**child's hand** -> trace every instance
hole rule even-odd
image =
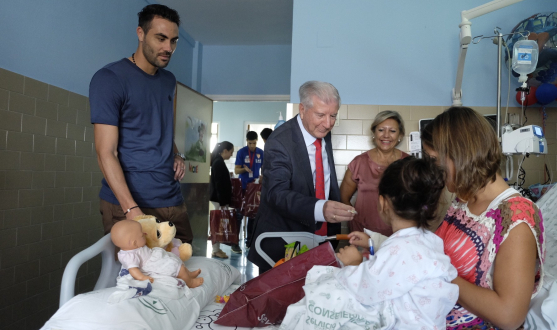
[[[356,231],[349,233],[348,235],[350,244],[353,245],[365,248],[369,248],[369,243],[368,241],[370,237],[366,234],[362,232]]]
[[[351,245],[340,249],[338,253],[336,255],[341,262],[346,266],[347,265],[353,265],[357,266],[358,265],[363,261],[363,257],[361,253],[358,251],[356,247]]]

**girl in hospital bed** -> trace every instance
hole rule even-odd
[[[304,289],[306,296],[299,302],[289,307],[280,329],[444,329],[446,316],[458,299],[458,287],[450,283],[458,274],[443,251],[443,243],[440,238],[428,230],[428,222],[434,219],[439,199],[444,186],[444,172],[430,160],[409,157],[392,163],[385,171],[379,185],[379,213],[382,219],[392,227],[394,234],[384,241],[375,255],[371,252],[368,260],[363,260],[362,254],[354,245],[369,249],[370,237],[361,232],[350,233],[352,245],[341,249],[337,256],[344,265],[341,269],[333,267],[315,266],[308,272]]]
[[[197,287],[203,284],[203,278],[199,277],[200,270],[190,272],[183,264],[179,257],[161,248],[155,248],[151,249],[146,246],[146,239],[139,222],[131,220],[123,220],[116,223],[111,230],[111,238],[114,244],[119,247],[118,257],[123,269],[127,269],[133,278],[140,281],[149,280],[152,284],[154,281],[153,276],[168,276],[177,278],[183,280],[189,288]]]

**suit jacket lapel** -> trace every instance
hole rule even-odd
[[[327,133],[329,134],[325,137],[326,145],[326,149],[330,171],[330,176],[331,182],[335,181],[336,182],[337,180],[336,173],[333,156],[331,138],[331,133]]]
[[[307,184],[312,196],[316,195],[315,194],[312,172],[307,149],[302,133],[297,120],[297,116],[292,119],[292,130],[293,134],[294,150],[295,158],[297,158],[292,161],[295,162],[302,173],[305,180]]]
[[[325,137],[326,145],[326,149],[328,160],[330,171],[330,181],[329,200],[340,200],[340,192],[338,186],[338,178],[337,180],[335,165],[333,155],[331,139],[331,132]]]

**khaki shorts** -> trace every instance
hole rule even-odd
[[[154,216],[162,222],[167,221],[171,221],[176,227],[177,231],[175,237],[179,239],[183,242],[192,243],[193,235],[186,207],[185,202],[177,206],[158,208],[141,208],[143,213]],[[113,204],[102,199],[100,199],[100,211],[102,218],[105,234],[109,233],[113,225],[118,221],[126,219],[123,211],[120,205]]]

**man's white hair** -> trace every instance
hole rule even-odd
[[[331,84],[326,82],[316,81],[308,81],[301,85],[299,90],[300,102],[304,107],[306,109],[313,107],[312,96],[315,96],[322,101],[327,104],[336,103],[338,107],[336,109],[340,108],[341,100],[337,89]]]

